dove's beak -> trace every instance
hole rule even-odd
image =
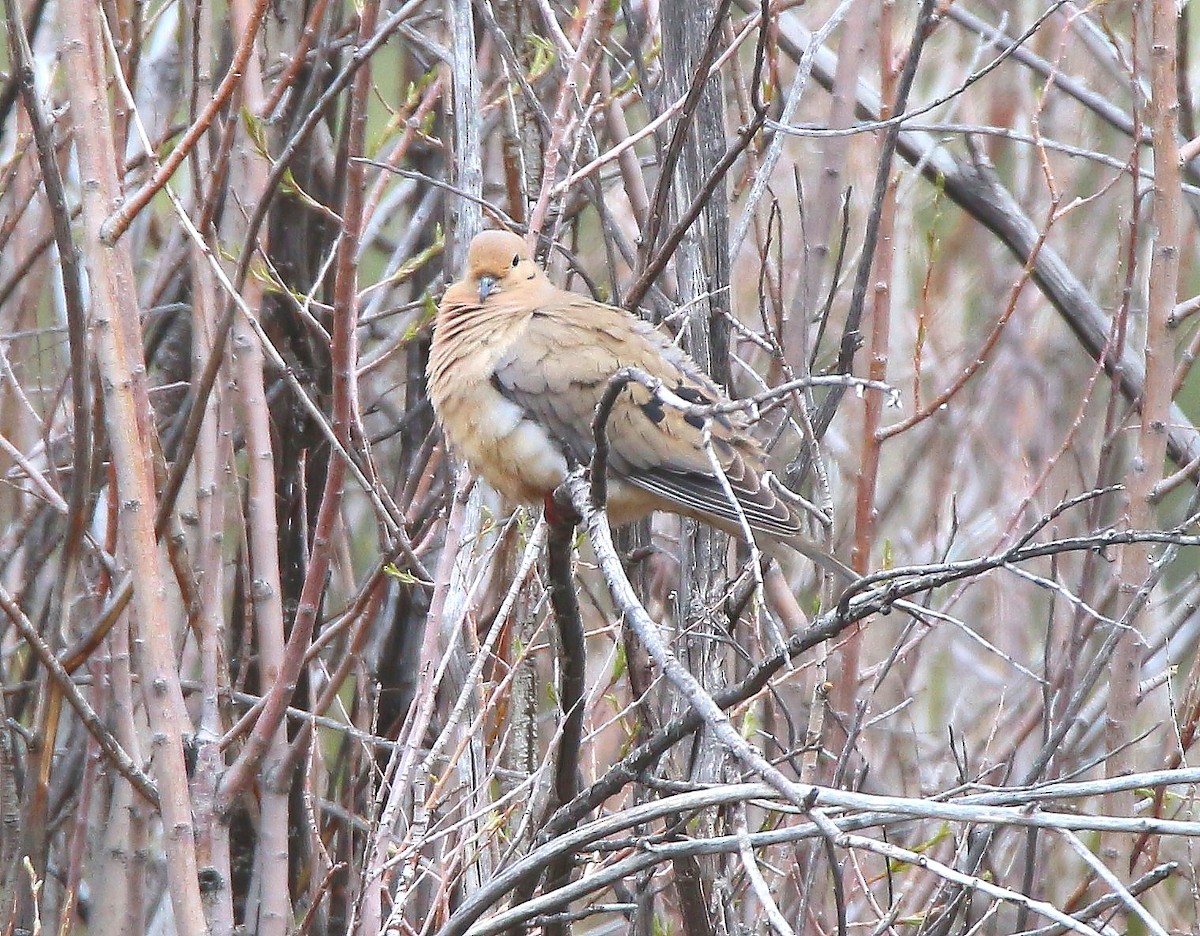
[[[491,276],[482,276],[479,281],[479,297],[482,304],[491,294],[497,290],[497,286],[496,279]]]

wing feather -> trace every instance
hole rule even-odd
[[[557,302],[546,302],[533,313],[524,334],[496,361],[492,386],[558,438],[570,460],[586,465],[594,450],[591,425],[595,410],[613,374],[626,365],[641,368],[677,394],[701,405],[725,399],[721,391],[684,352],[655,328],[622,310],[560,291]],[[688,513],[711,515],[734,527],[740,521],[704,450],[703,421],[659,402],[641,385],[631,384],[620,396],[609,419],[610,469],[616,476]],[[745,433],[746,420],[738,414],[709,420],[715,452],[750,527],[778,536],[799,534],[801,525],[791,507],[763,481],[764,455],[757,443]]]

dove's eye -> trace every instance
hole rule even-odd
[[[520,256],[521,255],[517,254],[513,256],[511,267],[516,268],[519,264],[520,260]]]

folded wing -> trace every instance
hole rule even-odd
[[[685,401],[700,405],[722,402],[726,397],[692,360],[656,329],[622,310],[567,293],[559,293],[562,300],[535,310],[524,333],[497,362],[492,379],[495,389],[523,409],[561,443],[569,461],[587,465],[594,449],[591,428],[594,412],[612,376],[623,367],[639,367]],[[722,520],[735,529],[741,520],[713,467],[704,445],[705,418],[664,404],[640,384],[630,383],[620,395],[608,422],[609,470],[619,478],[658,497],[680,512]],[[745,432],[746,420],[739,414],[720,414],[707,419],[712,446],[740,508],[752,528],[782,538],[801,533],[798,515],[773,487],[765,472],[765,457],[759,445]]]

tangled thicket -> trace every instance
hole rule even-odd
[[[1192,104],[1191,6],[1018,3],[1014,6],[817,0],[363,0],[359,1],[5,0],[6,51],[0,97],[0,933],[247,933],[580,934],[1195,932],[1200,913],[1190,757],[1199,723],[1196,379],[1200,153]],[[554,279],[661,322],[756,415],[780,477],[812,503],[813,533],[865,577],[847,589],[804,566],[766,568],[715,531],[664,517],[609,538],[583,467],[559,494],[578,527],[501,503],[444,451],[424,390],[432,310],[484,225],[527,232]]]

